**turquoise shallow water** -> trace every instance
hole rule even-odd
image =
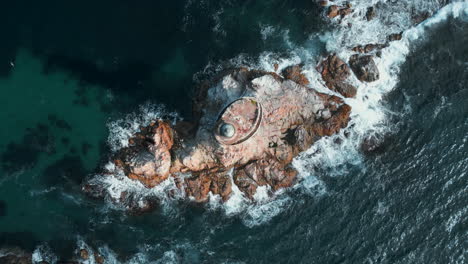
[[[0,247],[19,246],[31,251],[44,244],[61,259],[68,259],[80,239],[120,260],[144,263],[149,259],[175,263],[454,263],[463,263],[466,256],[467,226],[468,118],[468,77],[467,22],[453,18],[432,29],[426,40],[414,47],[401,69],[399,85],[384,98],[384,104],[392,113],[387,124],[393,128],[378,151],[361,157],[363,162],[344,164],[338,177],[326,165],[315,172],[327,189],[324,195],[311,196],[295,189],[288,192],[290,197],[276,216],[260,225],[246,225],[244,215],[229,216],[224,212],[176,200],[168,207],[161,207],[151,213],[137,216],[109,208],[109,203],[89,199],[80,190],[80,183],[104,164],[109,154],[107,123],[135,110],[145,102],[161,103],[190,119],[190,100],[194,76],[202,78],[208,74],[202,71],[207,64],[222,64],[239,54],[254,57],[267,50],[282,55],[292,47],[312,45],[309,36],[328,30],[317,6],[308,1],[264,1],[222,4],[215,1],[172,3],[155,3],[146,0],[138,4],[124,1],[72,4],[63,2],[43,3],[17,1],[9,5],[2,24],[4,34],[9,36],[1,52],[0,103],[2,126],[0,130]],[[317,53],[324,49],[324,44],[316,43]],[[284,31],[288,29],[289,43],[284,42]],[[269,34],[262,25],[273,25]],[[138,261],[138,254],[146,254],[145,260]],[[262,31],[270,36],[264,41]]]

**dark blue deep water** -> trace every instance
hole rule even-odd
[[[150,214],[130,215],[120,210],[109,209],[107,202],[90,199],[81,192],[80,183],[105,163],[110,153],[107,124],[149,102],[162,105],[190,120],[191,97],[196,81],[210,75],[204,70],[207,65],[223,65],[235,57],[255,58],[268,51],[280,57],[294,47],[310,48],[312,42],[316,53],[325,52],[325,43],[311,41],[311,36],[317,36],[333,29],[318,5],[312,0],[228,1],[209,0],[143,1],[114,0],[88,1],[35,1],[19,0],[0,2],[0,248],[18,247],[30,252],[41,248],[59,260],[71,259],[78,241],[84,241],[91,247],[100,248],[108,263],[238,263],[468,263],[468,23],[466,18],[449,18],[427,30],[426,35],[412,46],[398,73],[398,84],[383,97],[382,104],[389,114],[385,124],[388,128],[378,148],[371,152],[360,151],[360,163],[344,164],[339,176],[325,167],[314,172],[326,189],[321,195],[306,195],[297,189],[289,190],[290,201],[272,219],[250,226],[242,218],[183,201],[175,201],[169,209],[160,207]],[[275,29],[265,41],[265,24]],[[287,31],[288,43],[283,39]]]

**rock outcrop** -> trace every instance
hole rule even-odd
[[[368,82],[372,82],[378,80],[379,78],[379,71],[371,55],[360,55],[356,54],[352,56],[351,55],[349,62],[349,64],[352,70],[356,76],[360,81]]]
[[[388,44],[368,44],[363,46],[361,45],[357,46],[351,49],[353,50],[353,51],[361,53],[370,53],[377,50],[378,51],[386,47],[388,47]]]
[[[308,148],[319,138],[336,133],[347,125],[351,108],[338,97],[320,93],[308,87],[309,81],[303,74],[300,66],[293,66],[282,70],[282,76],[275,73],[240,68],[223,72],[212,80],[201,84],[198,95],[194,96],[193,120],[190,125],[186,124],[173,126],[162,120],[156,120],[136,133],[129,141],[129,146],[120,150],[112,159],[116,167],[120,168],[128,178],[139,181],[148,188],[153,188],[171,176],[187,196],[198,202],[206,201],[211,193],[227,200],[231,196],[234,183],[246,197],[253,198],[258,187],[265,186],[272,191],[292,186],[296,181],[297,172],[290,166],[293,158]],[[332,59],[326,66],[329,72],[330,79],[336,87],[342,87],[340,82],[349,74],[349,68],[343,66],[342,60]],[[82,189],[94,194],[105,191],[89,182]],[[119,201],[130,209],[134,207],[132,197],[123,195]],[[148,208],[152,207],[152,202],[148,200]],[[183,133],[183,127],[191,128]]]
[[[284,78],[291,80],[301,85],[303,85],[305,86],[309,84],[309,80],[306,78],[304,74],[302,74],[302,70],[301,66],[297,65],[293,65],[295,66],[290,66],[286,68],[282,71],[282,76],[283,74]]]
[[[367,21],[370,21],[371,20],[377,15],[376,12],[375,8],[372,6],[368,8],[366,12],[366,17]]]
[[[348,65],[335,54],[331,54],[324,60],[320,63],[317,69],[321,74],[326,86],[331,90],[337,92],[341,94],[345,97],[353,97],[357,94],[357,89],[346,81],[350,74],[350,69]]]
[[[349,3],[347,3],[342,6],[334,5],[329,6],[328,10],[327,11],[327,16],[330,18],[334,18],[338,16],[340,16],[340,18],[342,18],[352,13],[352,5]]]
[[[352,48],[353,51],[361,53],[369,53],[376,52],[379,57],[379,52],[384,48],[388,47],[390,42],[395,41],[401,40],[402,38],[402,32],[398,33],[391,34],[387,37],[387,41],[384,43],[378,44],[380,43],[374,43],[363,45],[359,45]]]
[[[18,248],[3,248],[5,249],[0,249],[0,263],[5,264],[28,264],[32,263],[32,254],[24,251]]]

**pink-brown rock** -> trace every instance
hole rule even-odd
[[[348,65],[342,60],[334,54],[330,54],[325,60],[323,60],[316,69],[320,72],[325,83],[328,88],[339,93],[345,97],[353,97],[357,94],[357,89],[346,81],[350,74],[350,69]]]
[[[371,55],[361,55],[355,54],[350,57],[349,63],[354,73],[359,80],[365,82],[372,82],[378,80],[380,76],[379,71]]]

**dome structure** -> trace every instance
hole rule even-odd
[[[221,144],[230,145],[238,144],[250,138],[257,130],[260,125],[262,118],[262,109],[261,104],[251,97],[243,97],[233,102],[222,111],[215,126],[215,137]]]

